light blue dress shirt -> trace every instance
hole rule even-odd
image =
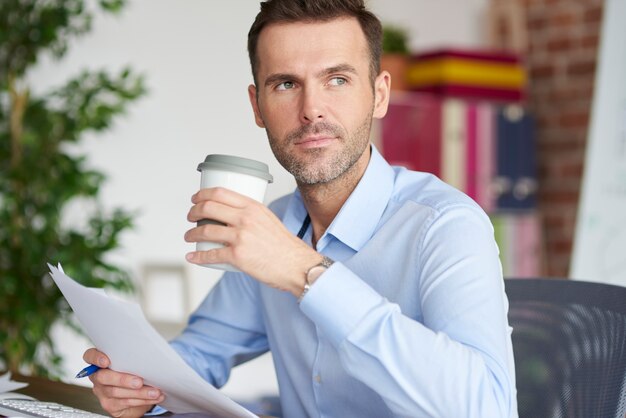
[[[506,418],[517,416],[514,365],[501,267],[490,221],[480,207],[465,195],[431,175],[389,166],[374,147],[365,175],[317,244],[317,250],[336,261],[314,284],[299,305],[294,295],[263,285],[242,273],[226,273],[191,317],[187,328],[171,344],[204,379],[219,387],[227,382],[231,368],[271,349],[275,365],[284,417],[378,417]],[[269,205],[290,231],[297,234],[307,214],[298,191]],[[302,239],[311,244],[311,228]]]

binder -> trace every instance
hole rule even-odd
[[[470,99],[488,99],[499,102],[521,102],[526,99],[525,91],[515,88],[501,88],[477,86],[472,86],[450,83],[439,85],[431,85],[421,86],[413,89],[421,92],[451,97]]]
[[[534,123],[529,114],[520,106],[510,105],[499,108],[497,118],[497,167],[496,186],[498,195],[497,202],[497,209],[531,209],[536,207],[536,165],[534,145]]]
[[[416,122],[414,132],[415,143],[414,154],[416,161],[417,170],[431,173],[439,177],[441,176],[441,160],[442,146],[441,142],[442,128],[442,99],[436,96],[427,94],[419,94],[415,96],[415,116]]]
[[[477,147],[476,156],[477,160],[476,167],[476,202],[488,213],[495,211],[496,201],[493,184],[496,174],[496,168],[495,113],[495,109],[493,104],[486,102],[482,102],[477,105],[476,138]]]
[[[445,182],[462,191],[466,191],[466,183],[467,161],[466,152],[467,130],[466,110],[467,106],[464,101],[458,99],[448,98],[444,100],[442,110],[442,128],[441,177]]]
[[[466,182],[465,193],[478,203],[478,196],[479,178],[478,167],[480,163],[478,160],[479,158],[479,141],[478,122],[479,124],[478,108],[477,103],[467,103],[466,116]]]
[[[407,81],[408,87],[416,91],[421,91],[456,97],[489,99],[504,101],[521,101],[524,97],[527,75],[518,55],[485,50],[435,49],[412,57],[407,72]]]
[[[440,162],[441,158],[441,98],[432,95],[416,93],[396,93],[390,102],[387,114],[382,120],[382,132],[383,154],[390,164],[403,166],[413,170],[428,172],[440,176],[441,172]]]
[[[539,217],[533,212],[516,216],[516,229],[515,274],[516,277],[540,277],[542,256],[541,251],[541,229]]]
[[[404,95],[399,97],[392,95],[386,116],[381,120],[382,142],[382,152],[384,156],[390,164],[395,165],[403,166],[409,169],[415,170],[416,168],[411,158],[413,148],[411,134],[414,123],[414,111],[412,101]]]
[[[535,129],[535,123],[534,119],[528,112],[524,112],[521,122],[520,120],[518,151],[519,154],[516,180],[513,186],[513,196],[516,200],[518,208],[525,209],[532,209],[537,207],[537,191],[538,187],[537,176],[536,146]]]

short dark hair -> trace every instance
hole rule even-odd
[[[368,43],[370,54],[370,78],[373,86],[376,77],[380,71],[380,59],[382,48],[382,26],[380,20],[366,8],[363,0],[268,0],[260,3],[260,10],[248,34],[248,52],[255,84],[257,81],[257,71],[258,67],[257,46],[259,36],[264,27],[276,23],[311,22],[322,22],[344,17],[353,17],[357,19]]]

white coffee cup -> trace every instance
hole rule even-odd
[[[209,154],[197,168],[201,173],[201,188],[223,187],[249,197],[259,202],[263,203],[267,186],[273,179],[266,164],[258,161],[234,156],[217,154]],[[222,243],[206,242],[197,242],[196,251],[206,251],[211,249],[223,247]],[[203,266],[213,268],[230,271],[240,271],[231,265],[225,264],[202,264]],[[208,223],[220,223],[216,221],[206,219],[198,222],[198,226]]]

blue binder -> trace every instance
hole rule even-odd
[[[536,194],[537,190],[535,135],[534,120],[530,114],[519,105],[509,105],[498,108],[497,119],[497,154],[497,173],[495,184],[497,199],[497,209],[507,210],[534,209],[537,204]]]

